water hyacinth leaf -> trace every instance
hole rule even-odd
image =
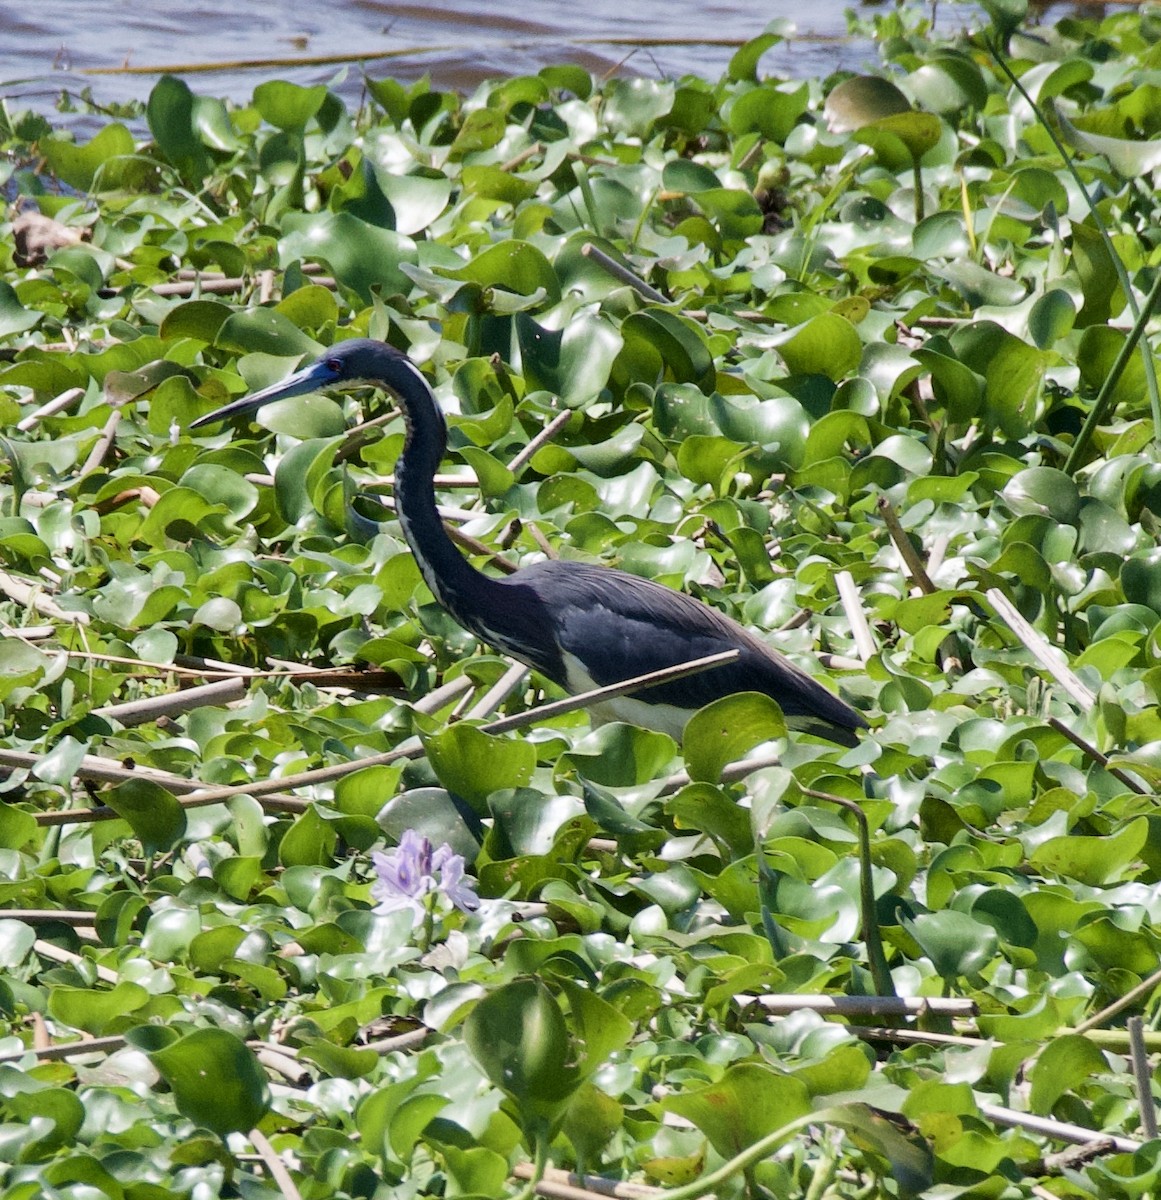
[[[563,1012],[547,988],[540,980],[518,979],[485,996],[470,1013],[464,1025],[464,1041],[491,1083],[505,1091],[514,1101],[526,1132],[540,1138],[562,1118],[570,1097],[583,1078],[573,1059],[573,1047]]]
[[[212,163],[195,125],[195,98],[187,83],[170,75],[163,75],[151,91],[146,109],[150,131],[159,148],[169,162],[187,179],[199,181],[210,171]]]
[[[998,947],[998,938],[993,928],[977,921],[964,913],[949,910],[940,912],[924,913],[903,922],[903,926],[916,940],[939,974],[947,980],[976,975],[990,962]]]
[[[1077,310],[1070,296],[1063,289],[1053,288],[1043,294],[1035,302],[1029,315],[1029,331],[1038,348],[1047,350],[1072,330],[1077,318]]]
[[[251,1130],[258,1123],[269,1107],[270,1095],[266,1079],[253,1054],[237,1036],[222,1029],[198,1029],[151,1053],[150,1057],[172,1091],[178,1111],[188,1119],[220,1135]]]
[[[436,171],[399,174],[376,169],[376,177],[382,193],[390,204],[393,216],[392,229],[401,235],[410,236],[428,228],[446,209],[451,194],[452,182],[445,174]]]
[[[863,75],[847,79],[831,90],[826,99],[824,109],[829,126],[833,132],[853,132],[886,117],[912,112],[911,103],[900,89],[884,77]]]
[[[1104,325],[1096,325],[1087,327],[1082,334],[1077,359],[1083,383],[1096,394],[1112,372],[1113,365],[1124,344],[1127,335],[1121,331]],[[1131,404],[1147,394],[1145,369],[1140,354],[1133,354],[1125,364],[1109,395],[1110,412],[1114,412],[1123,404]]]
[[[105,793],[105,803],[128,822],[148,854],[171,849],[184,835],[186,828],[186,813],[172,793],[153,781],[143,778],[136,778],[125,781]]]
[[[714,383],[714,365],[699,331],[693,329],[680,319],[662,309],[650,308],[631,314],[622,324],[620,332],[625,344],[616,368],[633,378],[652,383],[664,378],[678,384],[693,383],[704,391]]]
[[[114,122],[98,132],[88,143],[78,144],[55,137],[44,138],[38,145],[49,170],[71,187],[83,192],[97,192],[117,190],[133,170],[125,161],[134,154],[136,147],[131,133],[124,125]]]
[[[322,353],[323,347],[276,309],[266,308],[251,308],[230,314],[219,328],[215,342],[220,348],[233,350],[243,354],[257,353],[292,358],[308,355],[313,357]]]
[[[416,245],[410,238],[396,232],[376,227],[347,212],[288,213],[283,220],[284,235],[280,244],[280,256],[284,262],[299,260],[320,261],[328,265],[341,285],[351,290],[364,304],[369,303],[376,292],[384,296],[409,293],[411,283],[400,269],[402,263],[416,265],[418,261]]]
[[[778,1073],[763,1064],[741,1063],[730,1067],[717,1082],[706,1087],[669,1096],[663,1102],[665,1109],[693,1122],[707,1138],[717,1153],[729,1160],[766,1135],[809,1112],[810,1100],[806,1087],[795,1077]]]
[[[870,146],[889,167],[900,170],[908,161],[895,150],[896,143],[905,148],[909,160],[917,161],[939,144],[944,127],[939,117],[932,113],[915,111],[910,111],[884,117],[858,130],[855,135],[857,139]]]
[[[1030,856],[1031,864],[1039,870],[1077,880],[1091,886],[1100,886],[1121,878],[1123,873],[1139,856],[1148,836],[1148,820],[1140,816],[1113,835],[1088,837],[1066,835],[1049,839],[1038,846]]]
[[[1060,110],[1059,106],[1053,106],[1065,140],[1071,145],[1088,153],[1104,157],[1112,168],[1125,179],[1134,179],[1150,173],[1161,165],[1161,140],[1139,141],[1087,132],[1073,124]]]
[[[832,312],[819,315],[791,333],[787,340],[776,343],[776,347],[792,374],[822,374],[836,382],[857,368],[861,359],[862,345],[857,332],[849,320]]]
[[[282,130],[292,132],[302,131],[310,120],[318,114],[326,98],[327,90],[324,86],[304,87],[282,80],[271,80],[258,85],[253,92],[253,104],[264,120]]]
[[[73,1029],[79,1029],[97,1037],[116,1031],[132,1018],[132,1014],[143,1007],[149,1000],[149,993],[141,985],[123,980],[108,990],[101,990],[63,986],[54,987],[49,998],[49,1011],[54,1019]]]
[[[769,24],[763,33],[745,42],[732,56],[727,68],[728,77],[735,82],[748,81],[757,82],[757,70],[760,59],[768,50],[783,40],[783,30],[777,22]]]
[[[566,405],[573,407],[592,402],[606,385],[614,361],[623,344],[621,335],[606,321],[596,316],[584,316],[573,322],[561,333],[539,325],[524,313],[517,313],[514,318],[523,371],[530,387],[546,390],[560,396]]]
[[[453,159],[461,158],[468,154],[490,149],[499,143],[503,136],[506,125],[505,115],[497,109],[491,108],[475,109],[468,114],[457,134],[451,147],[450,154]]]
[[[607,86],[605,100],[605,115],[610,128],[616,133],[629,137],[646,137],[655,122],[670,112],[674,102],[675,88],[671,82],[642,78],[624,79],[616,78]]]
[[[712,783],[718,782],[725,765],[741,758],[756,746],[787,734],[786,724],[779,706],[772,698],[759,693],[740,693],[715,701],[692,716],[687,724],[682,741],[683,754],[692,779]]]
[[[548,304],[555,304],[560,298],[560,284],[553,266],[541,251],[529,242],[511,239],[487,247],[461,268],[440,272],[454,278],[473,281],[490,288],[501,288],[527,297],[542,291]]]
[[[5,1106],[12,1118],[25,1123],[36,1139],[23,1146],[21,1157],[26,1161],[35,1161],[74,1146],[79,1132],[86,1116],[85,1106],[77,1095],[67,1087],[46,1087],[33,1091],[20,1091],[5,1100]]]
[[[517,788],[529,785],[536,762],[536,753],[533,745],[523,740],[490,735],[470,725],[459,724],[426,738],[425,745],[429,760],[440,782],[451,792],[467,801],[475,811],[485,814],[488,794],[504,788]]]
[[[1043,1115],[1050,1114],[1057,1101],[1067,1092],[1087,1083],[1109,1070],[1104,1056],[1094,1043],[1081,1035],[1065,1035],[1053,1039],[1038,1056],[1029,1071],[1031,1086],[1029,1101],[1031,1111]]]
[[[928,111],[945,114],[956,114],[967,108],[982,110],[987,100],[987,87],[980,69],[966,57],[946,55],[937,57],[914,70],[907,78],[908,87],[918,102]]]
[[[6,337],[25,332],[37,326],[43,318],[44,313],[25,308],[21,303],[14,289],[6,281],[0,280],[0,338]]]

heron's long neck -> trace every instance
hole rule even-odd
[[[474,632],[481,631],[480,616],[491,608],[492,592],[499,585],[471,565],[451,541],[436,508],[433,478],[446,451],[447,429],[443,415],[434,399],[425,389],[424,395],[413,389],[402,400],[406,426],[405,444],[395,470],[395,495],[397,512],[404,534],[425,581],[438,601],[459,621]]]

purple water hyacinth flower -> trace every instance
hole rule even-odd
[[[454,853],[446,842],[435,850],[428,838],[412,830],[404,832],[397,848],[389,852],[372,852],[372,860],[377,877],[371,888],[372,898],[377,901],[376,912],[387,913],[406,908],[411,910],[416,921],[422,920],[426,911],[426,897],[443,895],[456,907],[464,911],[472,911],[479,907],[479,900],[474,891],[474,885],[464,877],[465,863],[463,857]]]

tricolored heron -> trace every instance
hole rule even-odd
[[[736,648],[740,657],[719,667],[604,703],[592,710],[596,720],[620,720],[664,731],[679,739],[691,713],[720,697],[744,691],[762,692],[778,702],[790,728],[814,734],[843,745],[853,745],[864,718],[817,681],[724,614],[687,595],[643,577],[610,568],[573,561],[548,560],[525,567],[507,577],[493,578],[475,569],[454,546],[436,509],[434,477],[447,447],[447,425],[427,379],[405,354],[378,340],[352,339],[341,343],[290,377],[194,420],[191,429],[253,410],[273,401],[335,387],[378,386],[391,392],[400,404],[406,427],[405,443],[395,473],[396,510],[405,536],[424,579],[439,603],[473,634],[545,675],[572,694]]]

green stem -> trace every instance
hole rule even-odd
[[[924,219],[925,209],[920,160],[919,155],[913,154],[913,167],[915,202],[915,221],[917,225]]]
[[[820,1110],[799,1117],[767,1135],[715,1170],[682,1187],[666,1190],[662,1195],[665,1200],[694,1200],[716,1190],[738,1172],[743,1172],[766,1157],[782,1143],[802,1129],[814,1125],[826,1123],[832,1110]]]
[[[521,1190],[513,1195],[509,1200],[531,1200],[535,1196],[537,1187],[541,1182],[544,1176],[547,1164],[549,1139],[546,1132],[543,1128],[539,1128],[534,1135],[534,1162],[532,1175]]]
[[[869,826],[866,815],[858,804],[844,797],[803,787],[803,794],[843,806],[855,816],[859,833],[860,878],[860,902],[863,932],[871,975],[878,995],[892,997],[896,995],[883,948],[876,910],[873,881]]]
[[[1122,375],[1161,294],[1161,270],[1157,276],[1140,312],[1100,389],[1089,414],[1072,448],[1063,468],[1066,474],[1071,475],[1079,465],[1097,428],[1111,413],[1113,392]],[[1146,344],[1146,355],[1151,356]]]
[[[1140,317],[1128,273],[1096,205],[1093,201],[1072,157],[1055,131],[1045,118],[1040,108],[1011,69],[999,44],[985,37],[985,45],[1002,71],[1031,109],[1035,117],[1049,137],[1085,200],[1094,223],[1104,243],[1125,296],[1127,304],[1135,319]],[[1143,359],[1149,392],[1156,439],[1161,441],[1161,398],[1151,353],[1145,348]]]

